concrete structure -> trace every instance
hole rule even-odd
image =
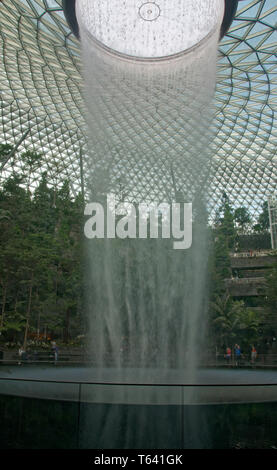
[[[231,255],[231,263],[232,277],[225,280],[226,289],[232,297],[252,297],[263,296],[264,292],[266,277],[270,269],[277,261],[277,256],[274,256],[271,251],[265,252],[236,253]]]

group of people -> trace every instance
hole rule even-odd
[[[233,352],[234,362],[237,367],[239,366],[241,362],[242,354],[240,346],[237,343],[236,345],[235,343]],[[257,357],[257,351],[254,345],[252,345],[251,350],[251,362],[253,365],[256,361]],[[225,358],[228,364],[231,364],[232,355],[232,351],[230,347],[227,347],[226,350]]]
[[[30,355],[26,350],[25,352],[24,346],[20,346],[18,353],[19,360],[18,361],[18,365],[21,365],[21,363],[26,361],[29,359],[33,360],[37,360],[37,352],[35,351],[31,354],[31,358]],[[51,350],[54,357],[55,362],[59,361],[58,360],[58,354],[59,350],[57,345],[55,341],[52,341],[51,344]]]

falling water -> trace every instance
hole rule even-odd
[[[100,203],[107,210],[107,195],[113,194],[117,202],[129,202],[136,208],[139,203],[180,203],[182,213],[183,203],[192,203],[193,221],[191,248],[173,249],[173,238],[143,239],[128,237],[124,239],[95,238],[86,241],[87,256],[88,260],[86,274],[87,306],[90,323],[91,353],[98,367],[137,368],[144,371],[148,368],[184,368],[191,373],[196,368],[205,327],[205,315],[207,308],[207,262],[206,199],[209,188],[210,157],[208,147],[211,136],[210,125],[213,113],[212,102],[215,88],[217,55],[220,21],[204,41],[197,47],[191,47],[187,53],[174,55],[167,60],[131,60],[123,54],[117,54],[93,40],[83,23],[81,10],[79,21],[83,58],[83,67],[90,151],[85,163],[86,189],[86,201]],[[211,1],[210,8],[218,7],[221,0]],[[180,222],[187,225],[190,221],[181,216]]]

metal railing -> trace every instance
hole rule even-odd
[[[86,356],[70,355],[60,355],[56,361],[54,356],[50,354],[44,358],[39,358],[35,359],[31,356],[24,359],[20,358],[16,353],[12,357],[0,359],[0,365],[4,366],[7,365],[19,366],[24,365],[26,366],[31,365],[44,365],[69,366],[73,365],[97,367],[98,362],[95,357],[87,355]],[[241,355],[239,366],[247,368],[251,367],[266,368],[277,368],[277,353],[258,353],[257,358],[253,361],[250,353]],[[214,353],[210,353],[199,360],[199,367],[236,367],[236,359],[234,355],[232,355],[230,360],[226,359],[225,354]],[[114,365],[112,359],[107,355],[104,362],[108,367]],[[122,365],[127,366],[135,366],[124,357],[121,358]]]

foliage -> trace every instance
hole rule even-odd
[[[244,207],[240,207],[234,210],[234,220],[236,225],[238,229],[238,233],[244,234],[248,231],[251,225],[251,217],[249,211]]]
[[[231,298],[226,292],[224,280],[231,278],[231,252],[237,250],[265,249],[270,247],[269,242],[270,237],[266,229],[269,223],[268,218],[267,202],[263,203],[262,210],[258,219],[261,228],[260,233],[256,233],[250,228],[252,223],[249,212],[243,207],[233,210],[228,197],[224,192],[221,205],[217,211],[215,225],[212,231],[209,268],[210,276],[211,299],[209,313],[209,340],[212,347],[218,346],[223,348],[236,342],[248,350],[252,344],[257,344],[265,341],[265,337],[277,336],[277,320],[276,316],[277,306],[277,272],[276,268],[268,273],[266,285],[266,300],[262,300],[260,309],[252,309],[247,307],[243,300],[237,301]]]
[[[227,294],[216,298],[214,302],[211,303],[211,318],[212,324],[211,326],[218,345],[223,348],[228,346],[232,346],[236,343],[239,343],[246,352],[249,349],[251,344],[257,344],[259,336],[259,330],[262,320],[260,313],[250,309],[245,306],[244,301],[235,301]]]
[[[214,328],[216,337],[217,337],[220,345],[224,345],[228,346],[233,343],[234,339],[236,336],[236,330],[243,307],[243,302],[234,302],[229,295],[225,295],[216,297],[215,301],[211,303],[212,317],[212,324]]]
[[[267,325],[266,332],[268,337],[277,336],[277,263],[275,263],[272,270],[268,273],[266,277],[265,294],[265,307],[269,320],[270,320]],[[274,253],[276,257],[277,252]]]
[[[260,214],[259,215],[257,223],[253,227],[254,231],[259,232],[264,232],[269,230],[270,225],[268,207],[268,202],[266,201],[264,201],[262,206],[262,210]]]
[[[12,175],[5,180],[0,191],[0,293],[1,297],[0,312],[1,341],[26,342],[31,334],[39,336],[42,332],[65,341],[83,332],[81,309],[82,300],[81,277],[81,230],[82,198],[78,195],[74,200],[70,195],[69,182],[65,181],[60,190],[49,186],[46,173],[42,175],[35,190],[31,193],[29,184],[32,172],[36,171],[40,163],[41,155],[28,151],[20,156],[23,162],[22,173]],[[0,150],[7,153],[10,149],[5,147]]]
[[[82,256],[82,223],[83,201],[81,195],[72,196],[68,180],[59,189],[53,182],[58,181],[55,175],[42,174],[35,189],[31,190],[30,183],[40,166],[42,155],[33,151],[26,151],[20,155],[22,172],[12,174],[4,180],[0,189],[0,324],[1,342],[13,344],[35,341],[43,342],[41,338],[55,338],[68,344],[83,344],[79,339],[86,329],[83,311],[83,293],[84,284],[83,275],[85,268]],[[209,250],[209,283],[210,291],[209,330],[211,343],[221,345],[237,342],[244,344],[258,341],[263,315],[246,307],[243,301],[235,301],[227,295],[224,280],[231,277],[231,264],[230,253],[236,249],[264,248],[268,242],[268,232],[269,222],[267,204],[265,200],[256,225],[245,207],[233,208],[227,195],[223,193],[221,203],[216,214],[215,225],[209,228],[204,220],[202,230],[208,230]],[[137,274],[137,260],[132,240],[114,242],[118,262],[114,269],[116,292],[123,315],[128,319],[128,309],[137,310],[140,296],[144,294],[151,318],[151,299],[159,273],[153,274],[149,282],[143,279],[138,285]],[[266,298],[264,312],[267,316],[265,335],[277,335],[277,266],[266,277]],[[170,249],[180,295],[171,309],[179,313],[182,300],[184,279],[180,274],[186,262],[189,266],[190,259],[187,252],[181,259],[180,253],[172,253]],[[14,148],[8,144],[0,144],[0,164],[10,157],[14,158]],[[150,251],[146,253],[141,241],[141,263],[145,258],[154,259],[156,244],[152,242]],[[101,250],[103,244],[100,239],[92,263],[102,265]],[[95,280],[89,295],[97,296],[101,279]],[[125,292],[116,279],[126,276]],[[139,293],[138,286],[143,290]]]
[[[216,217],[216,224],[215,224],[218,235],[224,242],[228,250],[234,249],[237,234],[235,226],[234,210],[231,206],[229,199],[226,193],[224,191],[222,198],[221,204],[217,212]]]

